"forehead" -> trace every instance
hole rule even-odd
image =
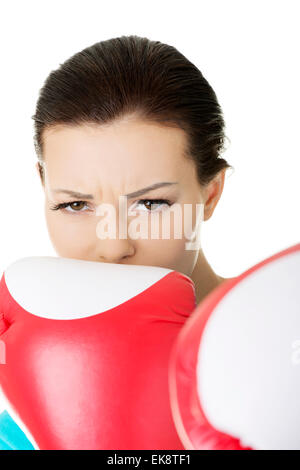
[[[108,125],[86,124],[71,126],[61,125],[45,130],[43,134],[43,153],[47,169],[48,177],[56,179],[67,174],[69,179],[88,177],[89,179],[102,178],[114,181],[121,178],[128,180],[143,177],[143,183],[148,179],[151,184],[154,180],[161,181],[165,178],[178,178],[182,172],[182,167],[187,167],[188,162],[184,155],[188,138],[182,129],[136,120],[125,119]]]

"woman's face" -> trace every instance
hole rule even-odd
[[[199,249],[187,250],[186,243],[190,240],[185,237],[182,224],[182,237],[178,239],[174,235],[177,221],[171,210],[173,205],[184,214],[184,203],[192,207],[192,228],[196,228],[196,205],[204,202],[204,194],[197,180],[195,164],[183,157],[186,135],[181,129],[164,127],[132,119],[128,119],[104,126],[96,125],[61,126],[44,130],[44,180],[46,221],[50,237],[57,254],[62,257],[104,262],[128,264],[159,266],[176,270],[190,276],[195,265]],[[126,197],[126,211],[135,209],[135,216],[129,215],[125,224],[127,228],[137,217],[143,224],[148,222],[149,231],[146,239],[129,236],[122,238],[118,229],[119,211],[119,196],[123,196],[162,182],[173,183],[140,194]],[[112,221],[112,213],[106,213],[106,222],[116,223],[116,237],[99,237],[99,223],[105,216],[100,216],[96,209],[103,203],[108,204],[115,210],[116,220]],[[170,216],[170,237],[163,240],[161,228],[167,210]],[[54,206],[64,203],[69,205],[54,210]],[[151,231],[156,234],[159,229],[158,239],[151,236]],[[64,190],[84,194],[70,195]],[[150,221],[151,211],[156,213],[155,218]],[[168,200],[171,206],[164,202],[150,200]]]

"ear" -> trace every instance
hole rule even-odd
[[[205,189],[205,196],[204,217],[204,221],[209,219],[211,217],[223,191],[226,168],[218,173],[216,177],[209,183]]]
[[[39,178],[41,181],[42,185],[44,185],[43,176],[42,174],[43,170],[43,169],[39,162],[36,162],[35,166],[39,176]]]

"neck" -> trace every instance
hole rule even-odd
[[[207,261],[202,250],[200,250],[197,261],[191,276],[190,277],[194,283],[195,287],[196,301],[197,305],[215,288],[225,280],[216,274],[211,267]]]

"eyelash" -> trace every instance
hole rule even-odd
[[[153,204],[166,204],[170,207],[172,205],[171,201],[166,199],[142,199],[137,201],[137,204],[142,204],[146,202],[149,202]],[[61,203],[54,205],[50,206],[51,211],[52,210],[62,210],[77,202],[78,203],[87,203],[84,201],[80,201],[76,200],[76,201]],[[67,212],[76,213],[76,212],[81,213],[85,211],[81,211],[72,210]],[[154,212],[150,210],[149,210],[148,212]]]

